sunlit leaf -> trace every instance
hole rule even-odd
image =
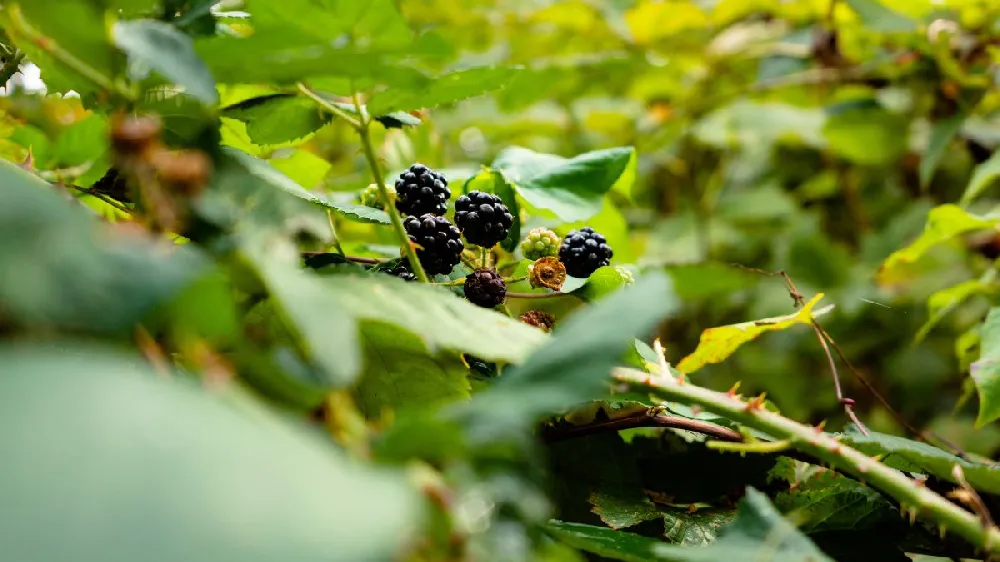
[[[868,28],[879,31],[888,32],[904,32],[913,31],[916,27],[916,22],[905,16],[884,6],[877,0],[846,0],[846,4],[850,6],[858,15]]]
[[[933,208],[928,215],[924,230],[919,237],[907,246],[894,252],[883,263],[878,274],[879,279],[884,282],[896,277],[896,270],[908,264],[914,263],[933,247],[966,232],[995,228],[1000,224],[1000,219],[983,217],[970,214],[957,205],[947,204]]]
[[[436,107],[480,95],[506,86],[515,76],[520,69],[511,67],[483,67],[467,69],[436,77],[428,87],[414,90],[400,88],[390,89],[374,96],[368,103],[369,110],[376,114],[385,114],[393,112]]]
[[[634,151],[630,146],[588,152],[569,159],[555,155],[539,153],[520,147],[509,147],[496,157],[491,167],[500,172],[522,198],[533,207],[548,211],[566,222],[575,222],[592,217],[600,211],[603,198],[627,168]]]
[[[819,310],[812,310],[824,295],[820,293],[807,302],[798,312],[785,316],[770,318],[707,329],[702,334],[698,346],[694,352],[681,360],[675,367],[682,373],[691,373],[708,364],[718,363],[729,357],[743,345],[770,331],[783,330],[799,324],[810,324],[813,317],[822,315],[832,309],[832,305]]]
[[[994,152],[989,159],[976,167],[961,199],[961,204],[966,205],[970,203],[984,192],[988,188],[992,186],[1000,175],[1000,152]]]
[[[988,314],[983,326],[981,334],[981,355],[979,360],[971,365],[971,375],[975,383],[979,396],[980,405],[977,426],[982,426],[1000,418],[1000,308],[992,308]]]

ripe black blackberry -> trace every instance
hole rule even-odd
[[[565,266],[568,275],[578,278],[587,278],[600,267],[609,265],[614,252],[607,243],[606,238],[589,227],[585,227],[578,230],[570,232],[563,241],[559,251],[559,259]]]
[[[411,242],[420,245],[416,252],[419,261],[429,275],[440,274],[448,274],[459,263],[461,254],[464,249],[459,229],[450,223],[446,218],[427,213],[419,217],[409,216],[404,221],[404,226]]]
[[[506,285],[503,279],[496,270],[486,269],[479,269],[466,277],[464,284],[464,294],[471,303],[484,308],[493,308],[503,303],[506,296]]]
[[[414,164],[395,181],[395,190],[397,195],[395,205],[400,212],[407,215],[418,216],[426,214],[443,215],[447,209],[447,201],[451,196],[451,192],[443,175],[434,171],[421,163]]]
[[[478,191],[473,191],[458,198],[455,204],[455,223],[462,232],[468,242],[482,247],[489,248],[506,238],[513,221],[512,215],[498,196]]]
[[[416,275],[412,272],[406,259],[402,259],[395,265],[390,268],[381,270],[382,272],[402,279],[405,281],[414,281],[417,279]]]

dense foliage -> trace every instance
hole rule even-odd
[[[1000,6],[990,0],[5,0],[0,3],[0,198],[0,554],[10,560],[288,561],[894,560],[1000,557],[1000,465],[1000,311],[996,260],[1000,255],[1000,95]],[[45,91],[23,87],[22,71],[39,68]]]

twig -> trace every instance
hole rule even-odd
[[[131,215],[132,211],[122,203],[105,194],[86,188],[81,187],[73,184],[63,184],[70,188],[99,199],[105,203],[127,214]]]
[[[923,516],[960,536],[992,555],[1000,555],[1000,529],[983,526],[977,517],[929,489],[917,484],[901,472],[876,461],[863,453],[839,442],[836,438],[767,410],[753,402],[744,402],[737,397],[689,384],[675,384],[635,369],[619,368],[614,371],[614,377],[619,380],[652,388],[665,401],[699,407],[765,433],[778,440],[790,441],[792,447],[838,470],[864,481],[898,501],[903,511]]]
[[[338,234],[336,229],[335,220],[332,210],[327,209],[327,213],[329,225],[330,225],[331,235],[333,239],[333,245],[339,254],[345,255],[345,253],[340,242]]]
[[[552,443],[587,436],[607,431],[617,431],[642,427],[682,429],[707,435],[719,441],[734,442],[743,442],[743,437],[739,432],[707,422],[678,416],[673,416],[657,413],[655,407],[640,413],[613,419],[563,427],[552,426],[545,428],[542,432],[542,438],[545,443]]]
[[[964,459],[968,459],[966,452],[955,444],[931,431],[918,429],[907,421],[874,386],[852,363],[843,352],[836,342],[819,323],[814,321],[814,325],[819,329],[834,351],[849,370],[883,406],[893,419],[917,439],[930,444],[933,439],[951,449],[952,453]]]
[[[365,264],[375,265],[389,261],[389,258],[375,258],[352,256],[341,254],[340,255],[345,259],[351,262]],[[325,254],[327,252],[302,252],[301,256],[304,258]]]
[[[530,293],[510,292],[506,293],[507,298],[524,299],[535,299],[552,298],[570,296],[570,293],[561,293],[557,292],[545,293]]]
[[[811,324],[828,360],[831,375],[833,379],[836,396],[839,402],[844,406],[845,412],[855,426],[863,435],[867,436],[871,434],[866,427],[858,418],[854,410],[855,400],[844,397],[835,361],[823,332],[813,319],[810,320],[814,323]]]

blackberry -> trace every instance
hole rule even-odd
[[[503,303],[506,296],[506,285],[503,279],[495,270],[485,269],[479,269],[466,277],[464,285],[464,294],[471,303],[484,308],[493,308]]]
[[[451,197],[451,192],[443,175],[434,171],[422,164],[416,162],[408,170],[399,176],[395,183],[395,190],[397,194],[395,205],[400,212],[407,215],[420,216],[425,214],[442,215],[447,211],[446,201]]]
[[[551,230],[546,228],[535,228],[530,230],[520,245],[521,250],[525,258],[533,261],[546,257],[555,257],[558,253],[561,241],[557,234]]]
[[[395,265],[393,267],[381,270],[382,272],[399,278],[409,282],[417,279],[416,275],[410,269],[408,261],[404,259],[401,260]]]
[[[563,241],[559,251],[559,259],[566,267],[567,275],[578,278],[587,278],[600,267],[608,265],[613,255],[613,251],[607,243],[606,238],[589,227],[585,227],[569,233]]]
[[[478,191],[472,191],[456,199],[455,207],[455,222],[468,242],[482,247],[489,248],[506,238],[513,221],[512,215],[498,196]]]
[[[461,254],[464,249],[460,231],[445,218],[428,213],[419,217],[409,216],[404,221],[404,226],[412,243],[419,245],[417,256],[428,275],[441,274],[448,274],[459,263]]]

